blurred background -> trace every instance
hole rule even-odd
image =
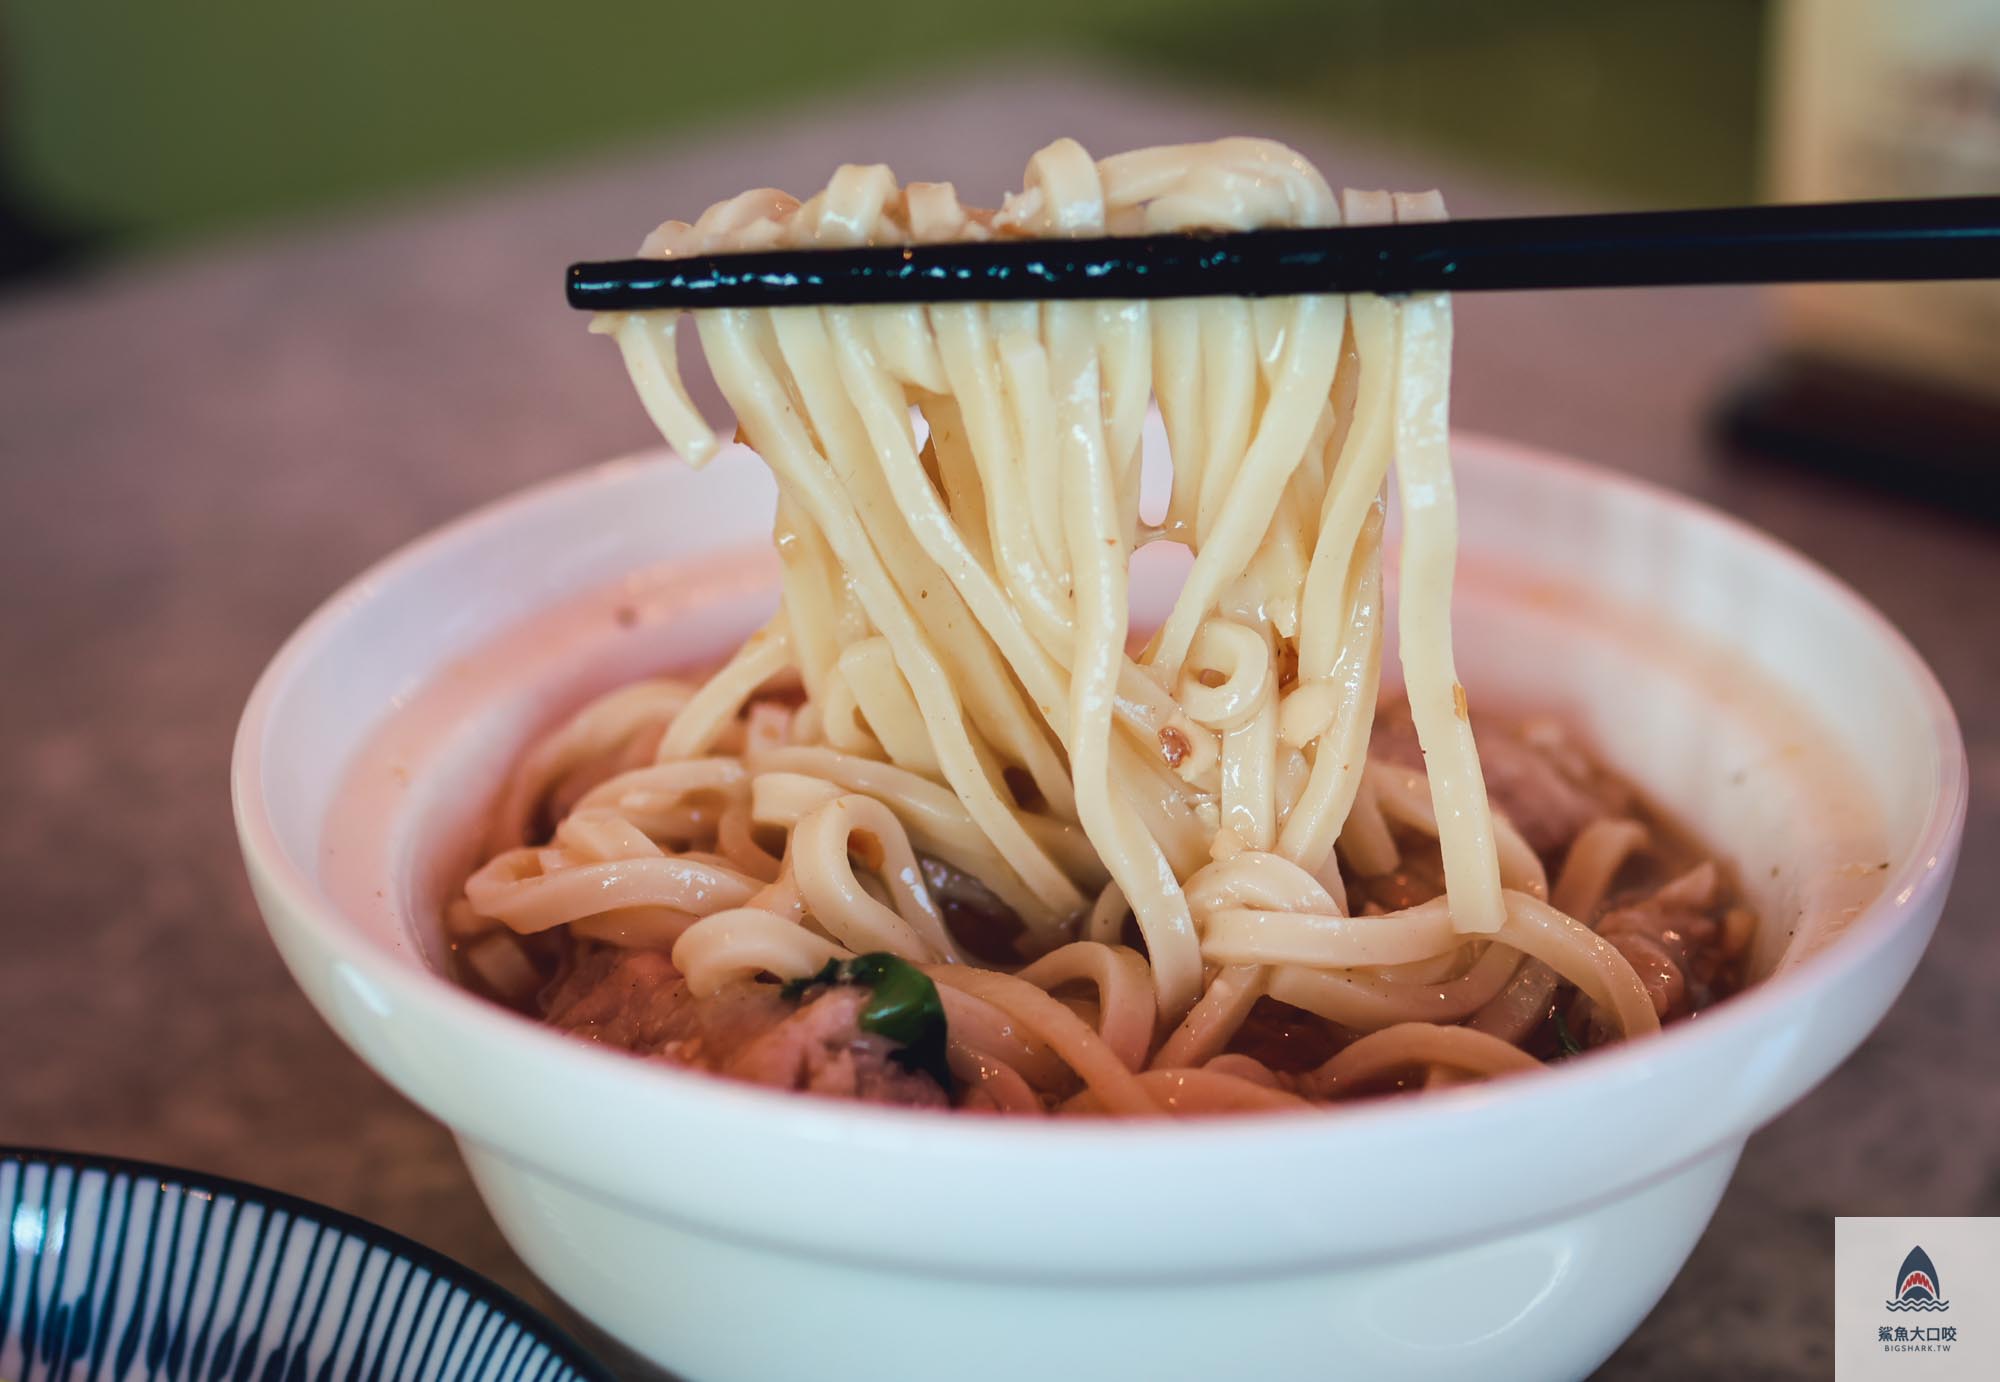
[[[626,250],[656,221],[765,180],[809,192],[840,158],[886,159],[910,176],[953,177],[979,201],[1011,185],[1038,142],[1072,132],[1097,151],[1252,131],[1284,137],[1355,186],[1443,186],[1459,215],[2000,192],[2000,0],[707,0],[7,0],[0,4],[0,592],[0,754],[24,803],[0,833],[0,1049],[38,1052],[0,1076],[0,1140],[108,1151],[252,1178],[385,1222],[527,1293],[538,1291],[481,1209],[447,1137],[343,1051],[286,978],[243,889],[223,771],[238,708],[273,649],[328,592],[398,545],[491,497],[657,440],[606,344],[587,335],[556,289],[567,259]],[[1465,296],[1457,307],[1454,420],[1642,476],[1732,511],[1848,579],[1924,652],[1959,708],[1973,764],[1972,827],[1952,913],[1908,997],[1850,1067],[1754,1144],[1692,1269],[1605,1375],[1626,1379],[1825,1377],[1832,1370],[1826,1264],[1834,1213],[2000,1213],[2000,1102],[1993,1099],[2000,867],[2000,282]]]
[[[1773,8],[1769,0],[1232,0],[1012,0],[999,4],[910,4],[900,0],[779,0],[758,4],[663,4],[653,0],[481,0],[157,3],[153,0],[16,0],[0,12],[0,272],[13,276],[164,248],[468,183],[799,108],[852,91],[971,65],[1064,58],[1269,105],[1289,114],[1632,206],[1740,201],[1754,192]]]
[[[163,4],[134,0],[16,0],[0,12],[0,298],[50,275],[439,203],[551,174],[757,129],[996,72],[1058,67],[1233,110],[1312,140],[1316,130],[1423,165],[1519,188],[1523,204],[1623,208],[1986,192],[2000,189],[2000,0],[1075,0],[966,4],[860,0],[678,5],[632,0],[466,0]],[[1913,491],[1954,496],[2000,435],[2000,290],[1990,285],[1788,290],[1774,295],[1782,353],[1719,406],[1725,432],[1766,452],[1799,453],[1871,480],[1908,470]],[[1911,416],[1933,437],[1909,471]]]

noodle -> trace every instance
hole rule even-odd
[[[1557,908],[1588,917],[1646,835],[1633,821],[1599,822],[1572,849],[1552,893],[1543,861],[1489,799],[1449,636],[1457,519],[1448,445],[1449,298],[1423,296],[717,309],[693,314],[703,353],[747,440],[777,477],[782,609],[701,685],[651,681],[601,699],[529,751],[500,803],[488,854],[452,913],[455,937],[568,931],[598,945],[665,948],[697,997],[752,979],[824,983],[828,965],[886,951],[931,977],[950,1028],[943,1056],[967,1106],[1001,1112],[1171,1113],[1297,1107],[1414,1070],[1422,1081],[1502,1074],[1537,1063],[1517,1046],[1562,983],[1625,1037],[1658,1028],[1646,985],[1618,949]],[[1423,220],[1444,214],[1437,195],[1335,194],[1299,156],[1269,141],[1234,139],[1093,159],[1069,139],[1043,149],[999,212],[968,211],[948,184],[898,184],[885,167],[845,166],[810,200],[759,189],[654,231],[644,254]],[[678,375],[673,313],[603,315],[650,417],[692,465],[720,449]],[[1402,667],[1427,773],[1368,757],[1383,660],[1385,502],[1393,478],[1403,514],[1399,607]],[[1130,645],[1130,562],[1138,545],[1181,543],[1192,560],[1168,615],[1141,648]],[[930,870],[971,878],[1018,926],[1012,958],[973,954]],[[1275,1009],[1349,1044],[1308,1071],[1277,1069],[1248,1047]],[[1157,527],[1140,516],[1141,425],[1156,398],[1173,454],[1171,497]],[[1421,858],[1436,858],[1444,886],[1413,906],[1350,908],[1354,886]],[[796,709],[764,698],[787,677],[805,692]],[[481,960],[520,988],[508,956]]]

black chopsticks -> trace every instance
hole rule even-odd
[[[595,310],[920,302],[1261,296],[1337,292],[1464,291],[1711,284],[2000,278],[2000,196],[1429,222],[1386,226],[1158,235],[1080,240],[1033,239],[856,249],[815,249],[572,264],[566,295],[572,308]]]

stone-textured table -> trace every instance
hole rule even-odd
[[[286,632],[339,582],[401,542],[492,495],[653,440],[611,351],[561,305],[557,277],[567,259],[627,251],[653,222],[756,183],[810,189],[840,160],[889,160],[909,176],[953,177],[974,202],[1013,184],[1029,151],[1060,132],[1100,150],[1261,129],[1294,139],[1340,184],[1447,187],[1462,215],[1546,206],[1533,192],[1357,149],[1271,119],[1071,71],[1001,72],[948,89],[896,91],[518,181],[116,269],[0,302],[0,757],[11,785],[0,833],[0,1139],[152,1158],[262,1181],[376,1219],[545,1300],[486,1217],[444,1131],[385,1087],[331,1037],[283,972],[242,884],[224,785],[231,728],[255,674]],[[2000,706],[2000,540],[1976,523],[1798,476],[1728,466],[1703,440],[1705,410],[1768,336],[1760,303],[1742,290],[1533,295],[1461,303],[1455,410],[1462,425],[1545,444],[1643,475],[1741,514],[1841,574],[1903,627],[1944,678],[1973,746],[1974,818],[1955,900],[1911,990],[1853,1062],[1756,1141],[1687,1271],[1605,1377],[1818,1377],[1830,1372],[1832,1217],[1837,1214],[2000,1214],[2000,1115],[1993,1052],[2000,1049]]]

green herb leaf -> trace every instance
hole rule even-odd
[[[1556,1034],[1565,1057],[1581,1054],[1584,1048],[1571,1033],[1561,1006],[1554,1009],[1554,1023]]]
[[[842,962],[831,960],[813,977],[788,981],[782,989],[786,998],[797,1000],[813,987],[847,984],[868,988],[873,996],[858,1018],[860,1029],[900,1043],[889,1057],[907,1070],[929,1074],[948,1092],[953,1088],[946,1054],[947,1022],[942,1002],[933,981],[917,967],[887,952],[870,952]]]
[[[797,1002],[811,987],[830,986],[842,981],[842,966],[839,960],[829,959],[819,972],[811,976],[789,980],[781,988],[782,997]]]
[[[948,1092],[952,1086],[946,1054],[947,1019],[935,983],[920,970],[894,955],[878,952],[858,956],[847,965],[854,979],[872,988],[874,997],[858,1019],[861,1028],[901,1043],[891,1057],[906,1068],[930,1074]]]

